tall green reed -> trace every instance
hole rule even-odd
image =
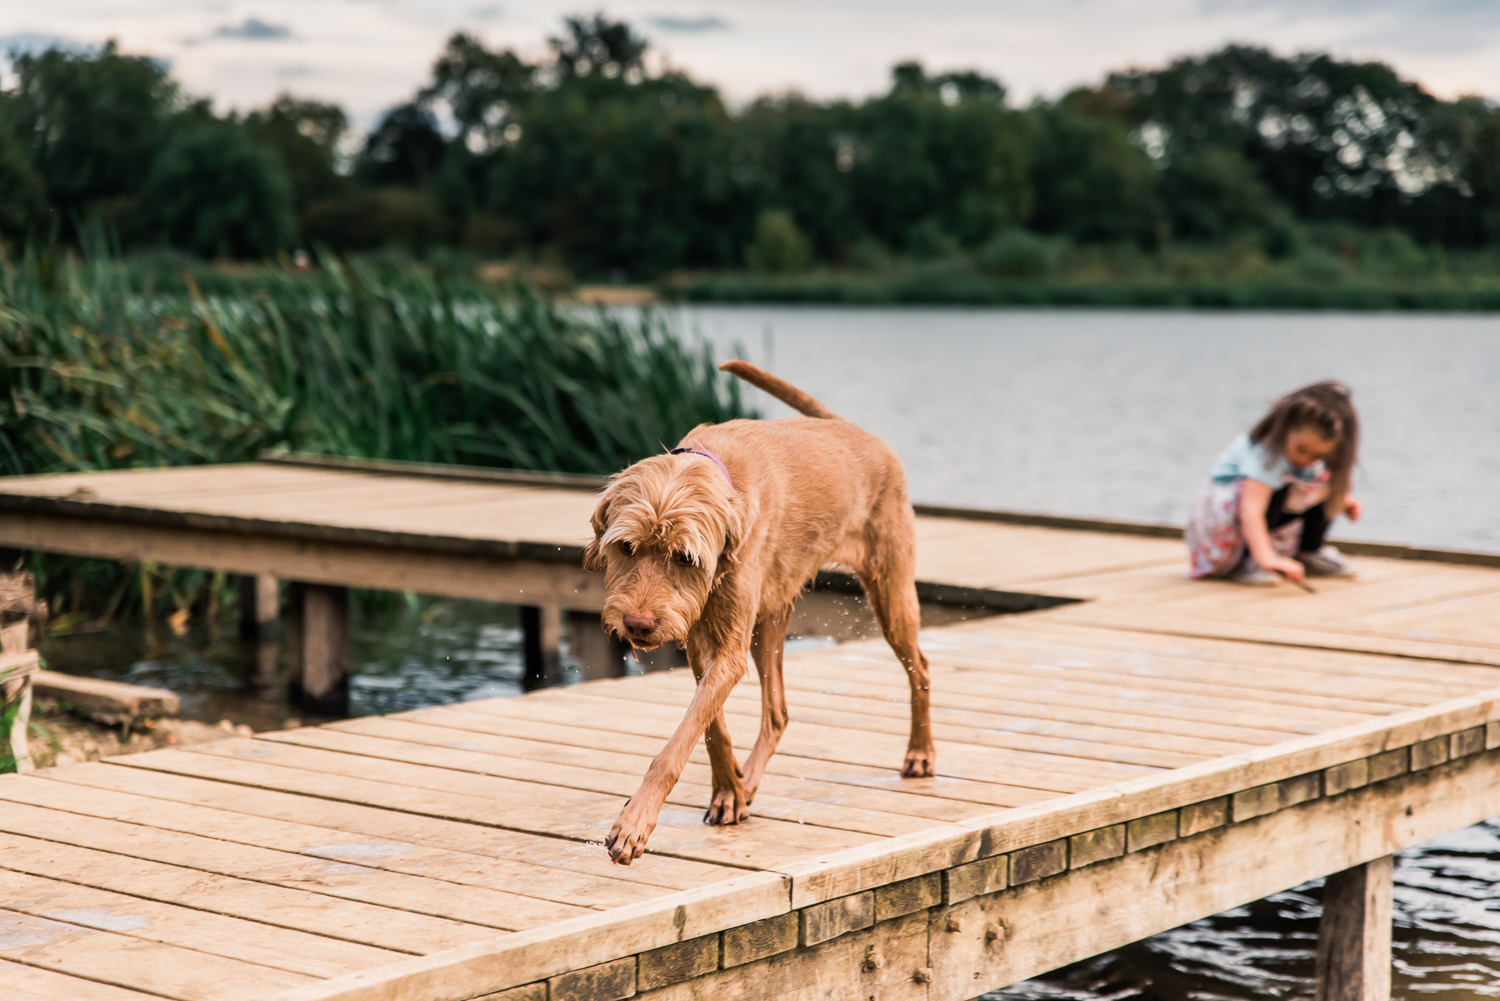
[[[379,262],[326,260],[314,275],[271,269],[201,287],[190,272],[167,283],[102,253],[75,259],[37,250],[14,264],[0,264],[0,473],[13,474],[246,461],[266,447],[347,456],[591,473],[611,473],[677,439],[696,424],[746,416],[736,381],[718,374],[708,346],[687,344],[648,312],[634,317],[557,306],[519,285],[495,292],[462,278]],[[40,560],[31,564],[55,612],[175,610],[201,598],[211,581],[142,567],[133,576],[70,563]]]

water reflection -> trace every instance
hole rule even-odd
[[[1124,998],[1151,1001],[1205,1001],[1211,999],[1310,998],[1314,993],[1314,958],[1322,889],[1321,879],[1162,934],[986,996],[993,1001],[1105,1001]],[[1394,874],[1393,997],[1500,997],[1500,902],[1493,889],[1500,880],[1500,823],[1490,821],[1443,836],[1399,855]]]
[[[390,713],[471,699],[512,696],[522,692],[523,656],[520,623],[515,607],[460,600],[418,598],[381,603],[377,608],[352,602],[350,629],[350,714],[358,716]],[[117,627],[103,633],[52,638],[42,648],[53,670],[170,689],[181,695],[183,716],[210,722],[226,719],[262,730],[280,728],[293,713],[286,702],[285,657],[242,644],[233,630],[211,631],[201,625],[181,636],[137,626]],[[565,652],[565,683],[577,676]]]

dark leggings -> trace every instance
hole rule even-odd
[[[1266,510],[1267,529],[1274,530],[1300,517],[1303,524],[1298,552],[1315,552],[1322,547],[1329,525],[1329,520],[1321,503],[1301,513],[1290,513],[1283,509],[1292,486],[1288,484],[1273,493]]]

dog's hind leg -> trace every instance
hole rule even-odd
[[[875,540],[858,572],[885,638],[905,670],[909,681],[911,716],[909,743],[901,771],[903,777],[935,776],[935,750],[930,723],[930,665],[919,646],[920,608],[915,589],[914,574],[915,555],[910,546],[891,540]]]
[[[793,606],[789,605],[757,622],[752,639],[751,651],[760,681],[762,712],[759,734],[744,768],[744,785],[750,801],[754,798],[768,762],[789,722],[783,676],[784,643]]]

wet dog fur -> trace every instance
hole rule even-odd
[[[704,737],[711,764],[713,791],[705,822],[730,825],[746,820],[768,761],[788,723],[782,676],[783,645],[793,603],[822,566],[833,562],[855,570],[886,639],[909,676],[912,726],[902,776],[933,776],[936,761],[929,720],[929,668],[918,645],[919,611],[914,582],[914,518],[900,461],[882,441],[849,423],[791,385],[743,361],[720,365],[808,416],[769,421],[740,420],[694,428],[681,445],[714,453],[726,464],[734,485],[711,458],[692,453],[655,455],[625,469],[605,488],[591,520],[595,537],[585,551],[585,567],[605,570],[608,592],[602,616],[605,628],[644,652],[671,641],[684,644],[698,686],[681,724],[651,764],[636,794],[626,803],[605,842],[614,862],[628,865],[643,853],[659,813],[699,738]],[[759,734],[742,770],[734,754],[721,707],[753,658],[760,680],[762,712]]]

